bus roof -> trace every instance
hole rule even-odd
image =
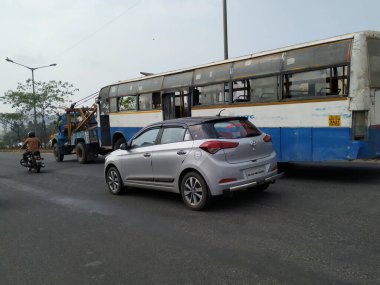
[[[143,76],[131,79],[119,81],[105,86],[105,87],[117,85],[121,84],[149,79],[157,77],[180,73],[188,72],[193,70],[202,68],[215,66],[227,63],[232,63],[236,61],[247,60],[260,57],[267,55],[280,53],[312,46],[321,45],[328,43],[335,42],[343,40],[352,39],[356,36],[373,37],[380,38],[380,32],[376,31],[372,31],[368,30],[368,31],[355,32],[329,38],[320,40],[312,41],[280,48],[251,54],[239,57],[218,61],[196,66],[165,72],[155,74],[146,76]]]

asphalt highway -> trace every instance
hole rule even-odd
[[[2,152],[0,156],[0,284],[226,284],[380,284],[380,163],[366,163],[294,164],[287,167],[285,176],[263,193],[243,192],[233,196],[216,198],[208,211],[194,212],[185,208],[179,194],[133,189],[123,196],[113,196],[106,191],[103,176],[104,159],[100,158],[94,163],[83,165],[77,163],[74,157],[67,157],[60,163],[54,161],[52,154],[44,154],[46,167],[39,173],[32,173],[19,165],[20,153]]]

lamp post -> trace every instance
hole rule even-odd
[[[224,59],[227,60],[228,58],[228,38],[227,19],[227,0],[223,0],[223,25],[224,45]],[[232,104],[233,102],[233,85],[231,81],[228,84],[228,100],[229,104]]]
[[[34,132],[36,133],[37,120],[36,109],[36,97],[35,90],[34,75],[34,71],[38,69],[55,66],[58,64],[54,63],[49,65],[36,67],[30,67],[19,63],[12,60],[7,57],[6,60],[7,61],[24,67],[32,71],[32,83],[33,99],[33,103],[34,121]]]
[[[226,0],[223,0],[223,26],[224,44],[224,59],[228,59],[228,37],[227,20],[227,5]]]

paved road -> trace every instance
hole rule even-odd
[[[288,168],[286,176],[262,194],[244,192],[229,198],[216,199],[211,209],[203,212],[188,211],[183,205],[180,196],[175,194],[136,189],[124,196],[113,196],[106,192],[102,176],[103,161],[81,166],[70,156],[61,163],[56,163],[50,153],[45,155],[47,167],[39,174],[29,172],[17,164],[21,153],[0,153],[0,284],[359,284],[380,284],[380,186],[380,164],[342,163],[323,165],[294,165]]]

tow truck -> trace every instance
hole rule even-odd
[[[74,103],[62,113],[58,116],[57,127],[58,131],[51,135],[51,144],[53,148],[54,157],[57,162],[62,162],[65,155],[76,154],[78,162],[82,164],[93,160],[97,158],[99,154],[105,154],[109,151],[100,147],[98,136],[98,131],[96,117],[97,107],[95,103],[90,107],[75,108]]]

